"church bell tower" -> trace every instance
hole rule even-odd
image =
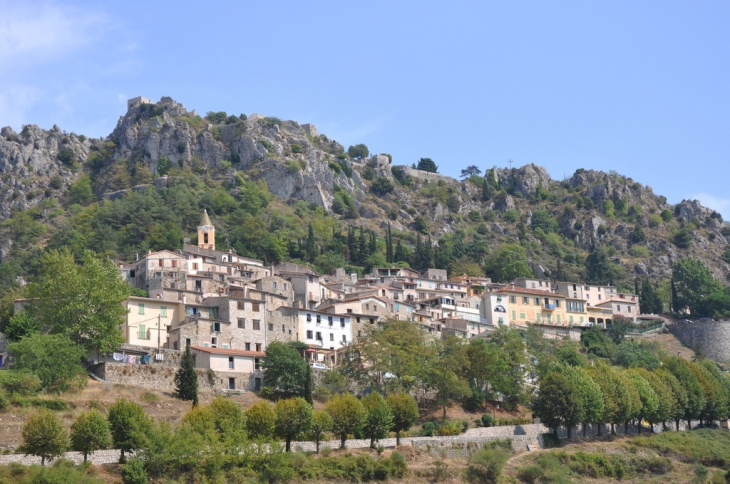
[[[204,210],[204,213],[198,229],[198,248],[215,250],[215,229],[207,213],[207,210]]]

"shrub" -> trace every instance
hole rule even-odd
[[[291,148],[292,153],[302,153],[303,149],[301,145],[299,144],[293,144],[292,143]]]
[[[73,150],[69,147],[63,147],[58,150],[57,157],[58,161],[67,166],[73,166],[76,160],[75,154]]]
[[[325,403],[333,396],[331,392],[326,386],[319,385],[314,389],[313,396],[314,400]]]
[[[333,170],[336,174],[339,174],[342,170],[341,166],[337,163],[333,161],[329,160],[328,163],[329,168]]]
[[[648,248],[638,245],[636,245],[631,248],[631,253],[634,257],[641,258],[646,258],[650,257],[651,254]]]
[[[225,111],[215,112],[209,111],[211,112],[207,112],[206,117],[207,120],[214,124],[219,124],[224,123],[227,117],[227,113]]]
[[[364,169],[363,170],[363,178],[366,180],[370,181],[374,179],[375,177],[375,173],[373,169],[370,165],[366,165]]]
[[[144,461],[138,457],[133,457],[122,467],[121,474],[123,484],[145,484],[148,482],[144,466]]]
[[[601,224],[597,229],[597,234],[600,236],[605,235],[607,232],[607,228],[605,225]]]
[[[348,153],[350,157],[356,160],[369,157],[369,150],[367,146],[363,144],[356,144],[358,145],[348,147]]]
[[[425,422],[422,426],[422,430],[421,432],[423,436],[433,437],[435,429],[434,424],[431,422]]]
[[[394,187],[391,181],[386,178],[383,177],[375,179],[370,189],[375,193],[382,196],[393,191]]]
[[[502,473],[502,469],[508,458],[508,454],[505,450],[499,449],[484,449],[470,457],[468,461],[468,466],[465,472],[465,481],[472,483],[497,483]]]
[[[489,414],[483,414],[481,418],[482,425],[485,427],[490,427],[494,426],[495,421],[493,417]]]
[[[519,218],[519,211],[515,209],[507,209],[503,214],[503,219],[507,221],[512,223],[516,222]]]
[[[539,480],[544,474],[544,473],[541,467],[534,465],[522,469],[518,471],[517,478],[521,481],[527,484],[533,484],[539,481]]]
[[[51,179],[49,185],[52,188],[56,190],[62,188],[63,184],[63,178],[58,175],[54,175]]]

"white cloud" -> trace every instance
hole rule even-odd
[[[723,198],[704,192],[700,192],[690,196],[690,198],[699,200],[703,205],[716,211],[722,214],[725,220],[730,220],[730,198]]]
[[[0,67],[18,67],[22,65],[34,65],[51,60],[57,60],[59,56],[68,55],[80,47],[90,44],[101,31],[100,27],[107,23],[106,16],[98,13],[82,11],[50,4],[33,5],[19,4],[12,6],[0,1],[2,12],[0,19]]]

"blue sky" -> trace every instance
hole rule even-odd
[[[199,112],[257,113],[316,124],[321,132],[345,145],[364,143],[374,152],[390,152],[396,164],[410,164],[422,156],[434,159],[442,172],[456,177],[465,166],[505,166],[508,158],[520,165],[532,162],[546,167],[555,180],[571,175],[577,167],[616,171],[648,185],[674,203],[694,197],[730,218],[730,88],[730,3],[724,1],[486,2],[385,1],[235,2],[109,1],[24,2],[0,0],[0,125],[19,128],[28,122],[94,136],[107,136],[126,109],[126,99],[142,94],[155,100],[166,94]]]

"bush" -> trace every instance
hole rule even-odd
[[[381,196],[391,192],[394,190],[394,186],[390,180],[386,178],[382,177],[373,181],[371,188],[373,192]]]
[[[503,219],[507,221],[512,223],[516,222],[519,218],[519,211],[515,209],[509,209],[505,211],[503,215]]]
[[[293,144],[292,143],[291,148],[292,153],[302,153],[303,149],[301,145],[297,144]]]
[[[435,433],[439,436],[452,436],[461,435],[462,431],[461,421],[446,421],[448,422],[443,422],[436,426]]]
[[[500,449],[484,449],[470,457],[468,461],[468,466],[465,472],[465,481],[472,483],[497,483],[502,473],[502,469],[507,460],[509,455],[507,451]]]
[[[325,403],[333,396],[331,392],[326,386],[319,385],[314,389],[313,396],[314,400]]]
[[[57,157],[58,161],[67,166],[73,166],[76,160],[74,151],[68,147],[63,147],[58,150]]]
[[[1,390],[0,391],[0,411],[4,410],[10,406],[10,402],[5,392]]]
[[[434,429],[434,424],[431,422],[425,422],[422,426],[421,434],[424,436],[432,437],[434,435],[435,427]]]
[[[544,473],[541,467],[534,465],[522,469],[518,471],[517,478],[521,481],[527,484],[533,484],[537,482],[542,476],[543,478]]]
[[[121,473],[123,484],[147,484],[147,476],[142,459],[133,456],[122,468]]]
[[[63,178],[58,175],[55,175],[51,178],[49,186],[54,189],[58,190],[58,189],[62,188],[63,184]]]
[[[483,414],[481,418],[482,425],[485,427],[490,427],[494,426],[495,421],[493,417],[491,415],[487,414]]]

